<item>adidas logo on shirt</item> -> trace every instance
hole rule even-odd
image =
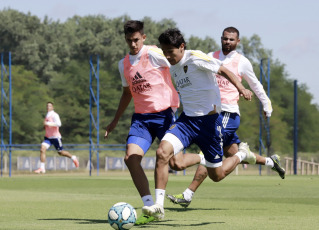
[[[146,80],[141,76],[139,72],[136,72],[135,76],[132,78],[132,85],[134,85],[144,82],[146,82]]]

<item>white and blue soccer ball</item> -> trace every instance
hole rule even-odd
[[[129,204],[125,202],[121,202],[114,204],[110,209],[108,213],[108,222],[111,226],[113,228],[117,230],[124,230],[129,229],[133,227],[136,221],[137,217],[136,210]]]

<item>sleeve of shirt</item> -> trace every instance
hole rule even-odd
[[[248,83],[250,87],[263,105],[263,109],[266,114],[267,117],[270,117],[273,110],[272,107],[271,102],[266,93],[263,87],[257,78],[254,72],[251,64],[249,60],[243,56],[242,56],[240,60],[238,69],[239,73]]]
[[[200,69],[204,71],[208,71],[213,73],[216,74],[222,64],[223,63],[219,60],[211,57],[207,55],[201,51],[192,51],[192,57],[194,61],[194,62],[199,68]]]
[[[161,49],[156,47],[150,47],[148,51],[149,57],[150,60],[152,64],[155,68],[166,67],[170,67],[170,64],[164,55]]]
[[[62,124],[59,116],[57,113],[55,113],[53,119],[53,120],[57,127],[61,127]]]
[[[58,114],[54,112],[53,117],[53,121],[49,122],[45,122],[46,125],[56,127],[61,127],[62,123],[61,125],[61,121],[60,118]]]
[[[122,85],[123,87],[127,87],[129,86],[127,82],[125,77],[124,76],[124,58],[120,60],[118,64],[118,67],[121,79]]]

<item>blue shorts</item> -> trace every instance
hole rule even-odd
[[[224,129],[224,147],[229,146],[232,144],[236,143],[237,144],[241,142],[236,132],[239,127],[240,123],[240,116],[236,113],[223,112],[219,114],[222,120],[222,124]]]
[[[127,140],[127,144],[136,144],[143,149],[145,155],[148,150],[156,137],[160,140],[162,139],[165,133],[171,125],[175,120],[175,115],[172,109],[169,108],[163,111],[155,113],[147,113],[143,114],[135,113],[133,114],[132,119],[131,125]]]
[[[50,139],[46,137],[44,137],[44,142],[43,140],[42,145],[45,145],[47,149],[52,145],[54,145],[54,147],[55,147],[57,151],[59,151],[63,150],[62,141],[62,139],[60,138],[50,138]]]
[[[205,157],[205,159],[211,163],[218,163],[222,161],[223,155],[223,132],[222,123],[221,117],[217,114],[196,117],[192,117],[186,116],[184,112],[183,112],[176,122],[171,126],[167,132],[172,134],[176,136],[182,143],[185,149],[189,146],[194,143],[198,145]]]

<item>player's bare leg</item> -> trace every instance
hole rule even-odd
[[[148,180],[144,171],[141,165],[142,157],[143,159],[144,153],[143,151],[138,145],[134,144],[128,144],[127,147],[127,152],[125,157],[124,160],[130,172],[133,182],[139,193],[141,197],[152,194],[150,192]]]
[[[155,186],[156,204],[155,204],[151,206],[144,206],[142,209],[143,213],[147,215],[152,216],[157,220],[162,220],[164,217],[164,210],[163,205],[164,203],[165,191],[168,180],[168,173],[169,175],[168,169],[168,165],[170,158],[172,158],[174,154],[174,149],[172,144],[167,141],[163,140],[162,140],[156,152],[156,157],[155,180]]]
[[[198,154],[186,153],[180,152],[172,157],[171,159],[170,157],[169,164],[170,168],[177,171],[180,171],[192,166],[200,163],[201,161],[201,156]]]
[[[58,150],[58,154],[61,156],[70,158],[73,162],[76,168],[80,167],[79,166],[79,162],[76,157],[75,155],[71,155],[68,151],[64,150],[60,150],[59,152]]]
[[[45,169],[46,155],[46,149],[47,149],[45,145],[41,144],[40,155],[40,168],[36,169],[38,170],[33,171],[38,174],[43,173],[45,173]]]
[[[144,203],[144,204],[153,205],[154,203],[150,192],[148,179],[141,165],[142,157],[143,159],[144,153],[143,151],[138,145],[134,144],[128,144],[127,147],[126,154],[124,159],[125,163],[128,168],[131,175],[132,180],[140,195]],[[154,217],[142,214],[142,215],[138,217],[135,224],[137,225],[141,225],[154,221]]]

